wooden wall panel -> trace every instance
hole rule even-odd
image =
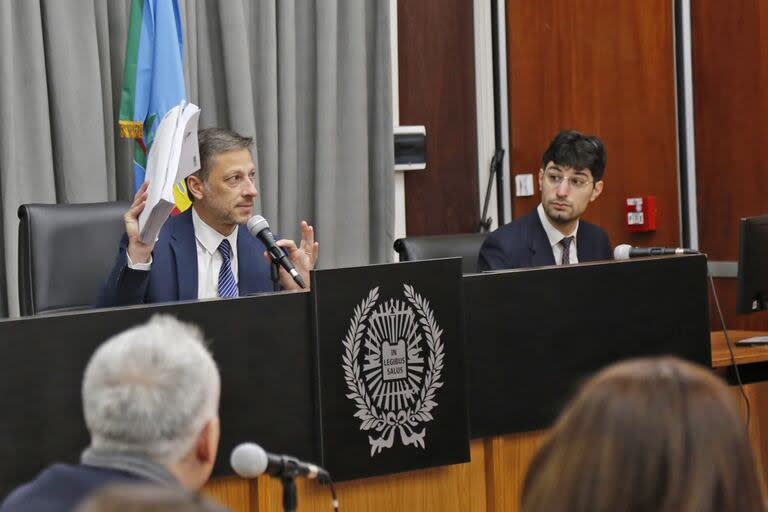
[[[258,483],[263,479],[247,481],[235,476],[212,479],[206,485],[201,492],[218,503],[226,505],[227,509],[233,512],[250,512],[259,510],[256,499]]]
[[[585,218],[606,228],[613,244],[626,243],[642,246],[678,246],[680,239],[673,19],[670,0],[649,0],[641,2],[594,0],[507,0],[508,71],[512,173],[537,173],[542,155],[552,137],[560,130],[570,128],[598,135],[604,140],[608,155],[603,195],[588,208]],[[656,232],[631,235],[624,228],[625,198],[655,194],[658,208],[658,228]],[[515,217],[523,216],[540,202],[540,192],[536,183],[535,197],[514,199]]]
[[[701,247],[712,260],[736,260],[738,255],[738,218],[768,213],[768,172],[764,153],[768,139],[768,126],[765,121],[768,111],[768,33],[764,29],[768,24],[768,4],[760,0],[697,0],[692,6],[694,104],[697,177],[697,197]]]
[[[474,67],[473,2],[464,0],[399,0],[398,5],[399,102],[401,125],[425,125],[427,133],[427,171],[408,172],[405,179],[406,195],[406,227],[408,236],[470,232],[476,231],[479,223],[476,109]]]
[[[520,507],[523,483],[529,464],[546,438],[546,431],[531,432],[512,434],[486,439],[486,474],[488,490],[488,512],[517,512]]]
[[[735,261],[738,256],[738,220],[742,217],[768,213],[768,173],[763,153],[768,142],[768,127],[765,122],[768,110],[768,33],[764,29],[768,24],[768,3],[760,0],[698,0],[692,3],[693,71],[697,190],[700,247],[714,261]],[[736,284],[734,279],[716,279],[729,328],[768,330],[768,313],[741,315],[736,314]],[[713,326],[717,319],[712,315]]]
[[[750,414],[749,435],[750,441],[759,471],[760,471],[763,479],[763,484],[768,483],[768,382],[759,382],[745,386],[745,391],[750,403]],[[746,417],[746,409],[740,392],[737,387],[733,387],[732,391],[735,398],[738,402],[742,412]]]

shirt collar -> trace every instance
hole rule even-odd
[[[573,236],[573,243],[575,243],[579,224],[578,219],[574,230],[568,235],[564,235],[554,227],[548,217],[547,217],[542,204],[540,203],[537,208],[537,211],[541,222],[551,246],[553,247],[559,244],[562,239],[566,236]]]
[[[236,225],[232,233],[226,237],[204,222],[199,216],[194,207],[192,207],[192,216],[195,236],[197,240],[209,254],[215,254],[223,239],[228,239],[232,248],[237,247],[237,236],[238,230]]]
[[[173,474],[164,466],[152,460],[141,454],[111,451],[92,447],[88,447],[81,455],[81,463],[90,466],[112,469],[129,473],[151,481],[172,486],[179,486],[181,485]]]

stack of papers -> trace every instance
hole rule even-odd
[[[193,104],[182,103],[168,111],[161,121],[157,130],[149,152],[145,179],[149,181],[148,198],[145,206],[139,217],[140,240],[145,243],[155,242],[162,226],[175,206],[173,194],[173,186],[201,168],[197,134],[200,108]]]

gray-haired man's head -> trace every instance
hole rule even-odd
[[[208,423],[215,423],[213,454],[218,440],[218,408],[220,392],[220,377],[217,367],[204,343],[201,332],[195,327],[168,316],[156,315],[147,323],[131,328],[109,339],[98,348],[87,365],[82,386],[82,393],[86,425],[91,434],[91,446],[95,449],[141,455],[166,465],[179,463],[200,441],[201,432],[210,428]]]

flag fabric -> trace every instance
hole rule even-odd
[[[132,0],[124,69],[124,75],[120,106],[119,124],[121,137],[137,139],[134,146],[134,189],[138,189],[144,181],[147,158],[159,122],[169,109],[187,100],[183,70],[183,39],[178,0]],[[190,204],[184,184],[180,183],[174,189],[175,213],[186,210]]]

